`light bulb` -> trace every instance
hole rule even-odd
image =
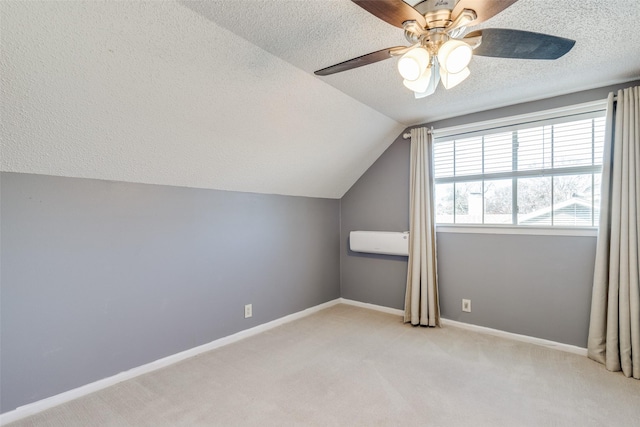
[[[426,49],[419,47],[411,50],[404,54],[398,61],[398,71],[405,80],[412,81],[418,80],[429,64],[430,56]]]
[[[461,72],[470,62],[472,55],[472,48],[466,43],[460,40],[450,39],[441,46],[438,53],[438,60],[443,69],[449,73],[455,74]]]
[[[467,66],[463,70],[457,73],[449,73],[443,70],[441,72],[441,77],[443,85],[446,89],[450,89],[454,87],[466,79],[470,75],[470,71]]]

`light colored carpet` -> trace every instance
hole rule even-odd
[[[606,370],[600,365],[584,357],[523,343],[472,332],[449,326],[441,329],[417,328],[403,324],[400,317],[345,305],[338,305],[245,340],[119,384],[12,424],[13,426],[420,426],[640,426],[640,382]]]

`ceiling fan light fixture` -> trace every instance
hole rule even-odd
[[[461,72],[469,63],[472,57],[472,48],[466,43],[460,40],[454,39],[450,39],[441,46],[437,54],[438,60],[441,66],[446,72],[454,74]]]
[[[430,59],[429,51],[421,47],[412,49],[403,55],[398,61],[398,71],[403,78],[408,81],[414,81],[418,80],[428,67]]]
[[[445,69],[441,70],[441,80],[444,87],[448,90],[454,87],[466,79],[470,75],[470,71],[468,67],[465,67],[463,70],[457,73],[449,73],[444,70]]]
[[[415,99],[419,99],[432,95],[435,91],[440,81],[440,75],[439,66],[436,60],[429,69],[429,80],[427,88],[422,92],[414,92]]]
[[[411,81],[405,79],[403,82],[404,86],[413,91],[419,93],[425,92],[430,84],[431,78],[431,68],[427,68],[417,80]]]

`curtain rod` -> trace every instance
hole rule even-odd
[[[409,132],[410,133],[405,133],[401,136],[403,136],[403,139],[409,139],[411,137],[411,133]],[[433,134],[434,130],[433,126],[432,128],[431,126],[428,130],[427,128],[427,133],[432,134]]]

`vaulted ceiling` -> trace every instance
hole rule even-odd
[[[103,2],[1,1],[0,8],[2,31],[0,43],[2,170],[204,188],[332,198],[340,198],[406,126],[640,78],[640,9],[634,0],[603,1],[589,0],[521,0],[479,27],[511,28],[547,33],[577,40],[575,48],[557,61],[514,60],[474,57],[470,65],[471,77],[448,92],[441,88],[431,97],[418,100],[403,86],[393,59],[327,77],[316,77],[313,71],[378,49],[406,44],[401,30],[376,18],[348,0],[230,0],[222,1]]]

